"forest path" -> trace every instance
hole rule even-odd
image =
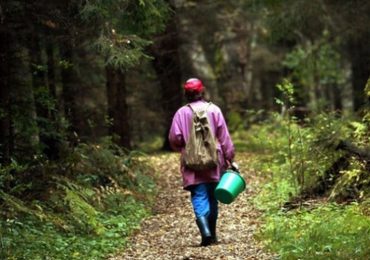
[[[194,218],[189,192],[183,190],[181,184],[181,176],[179,172],[179,156],[175,154],[166,154],[151,156],[150,160],[158,170],[157,178],[160,191],[157,197],[152,216],[144,220],[139,231],[133,235],[126,250],[110,260],[125,259],[202,259],[274,259],[271,255],[263,251],[258,243],[253,237],[258,227],[258,211],[254,209],[251,201],[251,196],[259,183],[258,178],[255,173],[248,171],[248,153],[238,153],[236,160],[239,164],[242,174],[246,178],[248,185],[247,191],[239,195],[235,202],[229,205],[220,204],[219,215],[219,220],[217,228],[219,243],[208,247],[199,247],[200,237]]]

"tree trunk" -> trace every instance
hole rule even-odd
[[[353,102],[354,111],[358,111],[365,103],[365,98],[364,89],[368,78],[370,74],[370,47],[369,49],[370,43],[370,37],[363,37],[362,39],[358,39],[353,41],[350,45],[350,49],[349,51],[351,55],[352,71]]]
[[[126,90],[125,77],[124,73],[110,66],[106,66],[106,83],[108,106],[108,116],[112,121],[110,127],[110,133],[113,137],[114,142],[123,147],[129,149],[131,148],[131,140],[129,118],[129,114],[128,107],[126,99],[127,94]]]
[[[42,61],[40,39],[35,31],[29,39],[29,44],[28,48],[30,60],[29,64],[32,77],[32,86],[33,98],[36,111],[36,119],[38,130],[39,139],[43,152],[48,146],[46,138],[45,137],[49,122],[48,109],[45,105],[45,98],[47,98],[46,78],[45,79],[44,65]]]
[[[342,92],[338,85],[336,84],[332,86],[331,90],[333,97],[333,105],[334,111],[341,113],[343,109],[342,98]]]
[[[11,88],[10,83],[11,82],[9,78],[12,73],[12,59],[14,59],[14,53],[15,51],[12,47],[11,35],[5,31],[1,30],[0,33],[0,50],[1,48],[0,57],[0,164],[6,164],[10,162],[10,158],[12,154],[13,144],[13,135],[11,115],[11,97],[10,92]]]
[[[47,82],[49,94],[49,97],[54,105],[48,112],[48,118],[51,125],[53,131],[52,135],[49,135],[47,140],[45,140],[47,144],[48,148],[46,152],[48,158],[53,159],[59,159],[59,151],[60,137],[58,134],[59,127],[57,115],[58,107],[57,96],[56,85],[55,68],[54,49],[54,45],[50,39],[46,46],[47,64]]]
[[[247,104],[245,104],[245,108],[254,104],[253,81],[253,66],[252,55],[254,50],[254,46],[253,39],[256,33],[254,24],[252,22],[248,22],[245,26],[241,26],[240,31],[243,32],[239,35],[242,35],[239,41],[240,57],[239,57],[241,77],[242,79],[242,85],[244,93],[246,97]],[[263,89],[261,89],[262,94],[263,96]],[[263,88],[262,83],[260,88]]]
[[[154,55],[153,65],[161,85],[162,91],[162,106],[164,113],[164,117],[166,130],[164,138],[164,142],[162,148],[164,150],[170,150],[171,148],[168,139],[168,135],[172,120],[173,117],[177,109],[181,106],[182,102],[181,75],[181,69],[179,53],[179,44],[177,27],[175,22],[169,22],[165,32],[157,37],[157,39],[151,50],[153,57]]]
[[[38,124],[40,128],[40,132],[44,126],[40,125],[40,121],[43,121],[48,118],[48,109],[45,105],[44,98],[48,96],[43,92],[47,91],[46,86],[45,70],[44,65],[42,59],[42,52],[40,44],[40,39],[36,33],[33,33],[31,38],[29,42],[30,44],[29,48],[30,62],[30,67],[32,78],[32,83],[33,91],[35,96],[34,98],[37,116],[39,120]]]
[[[52,48],[50,51],[50,47],[48,44],[47,53],[47,75],[45,72],[45,65],[42,59],[41,39],[35,33],[31,36],[29,49],[30,59],[30,63],[32,78],[32,85],[34,97],[34,101],[37,115],[36,119],[39,132],[39,138],[42,150],[43,153],[50,159],[55,159],[59,158],[57,132],[55,121],[56,117],[55,113],[55,109],[49,106],[51,99],[55,99],[56,92],[55,87],[54,62]],[[46,80],[48,75],[48,83]]]
[[[260,86],[262,97],[262,109],[273,110],[275,105],[274,98],[278,95],[277,90],[277,88],[272,87],[274,86],[278,83],[281,78],[281,74],[277,71],[274,71],[270,70],[268,71],[264,71],[265,76],[260,79]]]
[[[79,85],[79,76],[77,70],[77,64],[74,56],[73,45],[71,42],[66,42],[60,47],[61,58],[65,63],[62,68],[61,73],[61,79],[63,87],[62,95],[63,99],[65,116],[68,120],[70,124],[70,132],[75,136],[71,138],[71,141],[76,142],[79,138],[75,138],[77,134],[78,137],[80,133],[80,119],[78,115],[77,106],[78,93]]]
[[[49,92],[52,98],[56,101],[57,99],[56,83],[55,72],[55,64],[54,51],[54,47],[53,43],[49,42],[48,42],[46,47],[47,61],[47,76],[48,86]],[[52,113],[52,116],[55,120],[55,113]]]

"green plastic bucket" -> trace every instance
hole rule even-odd
[[[227,204],[229,204],[234,201],[237,196],[243,191],[245,190],[246,186],[246,184],[244,180],[240,175],[240,174],[236,172],[231,170],[227,170],[223,175],[220,181],[215,190],[215,195],[216,199],[222,203]]]

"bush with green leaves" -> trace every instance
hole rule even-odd
[[[268,121],[252,127],[248,131],[233,133],[237,143],[246,143],[243,148],[254,153],[253,159],[250,166],[260,172],[265,182],[253,200],[256,207],[263,213],[261,230],[257,236],[270,250],[279,254],[281,259],[367,259],[370,255],[368,247],[370,243],[370,220],[369,216],[368,189],[355,189],[362,187],[355,184],[361,181],[364,186],[369,180],[363,164],[354,158],[351,158],[349,167],[345,171],[341,172],[341,176],[332,189],[327,192],[327,198],[335,200],[338,196],[345,197],[345,193],[357,192],[356,196],[360,201],[365,200],[358,204],[354,203],[349,206],[342,205],[316,202],[302,202],[298,209],[287,212],[283,206],[302,190],[314,184],[325,171],[342,153],[333,149],[339,136],[356,141],[352,120],[348,121],[328,115],[321,115],[306,121],[305,127],[301,127],[294,119],[289,122],[278,114],[273,114]]]
[[[293,117],[276,113],[271,115],[267,121],[252,126],[246,131],[239,131],[233,134],[237,148],[252,152],[250,167],[254,169],[263,176],[264,182],[254,198],[254,204],[262,213],[263,223],[257,237],[262,240],[266,247],[279,255],[281,259],[366,259],[370,257],[369,245],[370,241],[369,195],[369,183],[368,172],[363,162],[353,157],[349,157],[349,167],[337,173],[339,177],[331,188],[325,194],[325,199],[309,201],[298,201],[296,209],[287,211],[286,204],[303,191],[315,185],[336,160],[341,157],[344,153],[335,149],[339,139],[349,140],[357,145],[362,147],[368,144],[368,136],[364,122],[353,119],[339,118],[334,114],[322,114],[306,119],[303,124]],[[326,201],[347,198],[350,193],[360,202],[347,205],[342,205]]]
[[[279,254],[281,259],[368,259],[370,256],[370,218],[361,212],[361,208],[358,204],[354,204],[347,206],[342,206],[335,204],[329,204],[320,206],[312,210],[301,209],[297,211],[287,212],[277,212],[266,217],[265,222],[259,235],[259,238],[264,240],[268,248]]]
[[[95,220],[103,230],[100,234],[96,234],[85,231],[70,231],[62,230],[51,222],[45,221],[32,217],[2,221],[0,234],[1,244],[0,258],[3,259],[91,259],[104,259],[107,255],[116,251],[124,246],[127,242],[127,238],[130,233],[139,226],[141,219],[148,215],[148,211],[144,204],[132,198],[126,198],[124,205],[123,203],[121,207],[98,213]]]
[[[247,130],[240,130],[232,134],[237,149],[253,152],[254,156],[250,166],[260,172],[265,182],[253,200],[255,205],[263,214],[263,224],[261,230],[257,235],[269,249],[279,254],[281,259],[368,259],[370,255],[368,246],[370,242],[369,181],[367,163],[359,158],[352,156],[345,157],[349,164],[343,169],[328,175],[328,171],[338,159],[344,157],[344,152],[336,149],[340,140],[347,140],[359,147],[368,147],[369,143],[368,125],[366,121],[353,118],[340,117],[336,114],[321,114],[300,120],[292,116],[294,105],[294,86],[288,82],[284,82],[278,86],[283,95],[277,102],[282,106],[282,113],[274,113],[266,120],[252,126]],[[323,177],[333,178],[334,182],[322,195],[325,199],[310,201],[299,200],[300,196],[321,181]],[[341,205],[328,201],[355,199],[359,202],[348,205]],[[296,209],[287,209],[287,202],[296,203]]]
[[[336,141],[339,136],[348,137],[351,130],[343,119],[337,118],[333,115],[321,115],[311,119],[307,119],[305,123],[305,127],[302,127],[296,119],[292,118],[288,121],[281,114],[273,113],[267,121],[257,125],[253,125],[248,131],[239,131],[233,134],[233,138],[237,149],[241,150],[252,151],[259,154],[254,166],[266,174],[272,181],[289,180],[290,185],[295,189],[295,193],[314,184],[316,180],[320,177],[342,153],[335,151]]]
[[[318,182],[333,178],[335,187],[326,191],[326,195],[336,200],[352,198],[366,198],[370,193],[365,191],[370,187],[368,178],[366,177],[367,167],[365,162],[361,162],[361,158],[349,157],[345,159],[349,166],[330,174],[330,170],[336,162],[344,157],[344,152],[337,149],[339,143],[343,140],[351,142],[359,147],[368,147],[370,138],[366,122],[355,118],[338,117],[337,113],[323,113],[302,119],[296,118],[293,114],[295,106],[295,87],[287,80],[276,86],[282,94],[276,101],[282,108],[281,113],[272,113],[266,121],[251,126],[247,131],[240,130],[232,134],[236,148],[260,153],[256,167],[270,177],[272,182],[288,181],[289,185],[293,187],[293,191],[287,189],[290,196],[315,189]]]
[[[41,159],[35,166],[13,164],[1,169],[2,176],[6,176],[10,171],[15,172],[20,176],[27,176],[36,169],[41,172],[39,179],[32,178],[32,182],[15,183],[6,179],[2,180],[0,190],[0,198],[2,210],[0,241],[0,258],[11,259],[78,259],[82,258],[93,259],[101,259],[125,245],[127,236],[140,224],[141,219],[149,214],[156,190],[153,178],[153,169],[142,154],[135,152],[127,152],[114,145],[109,138],[103,140],[98,144],[80,144],[59,161],[49,161]],[[23,199],[27,193],[30,199]],[[25,181],[26,177],[19,179]],[[15,185],[12,189],[8,187]]]

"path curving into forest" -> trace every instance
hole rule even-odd
[[[253,237],[258,228],[258,211],[254,209],[250,199],[255,187],[258,183],[258,179],[253,172],[247,171],[248,154],[241,153],[236,157],[242,172],[248,183],[249,189],[238,197],[236,201],[230,205],[220,205],[218,231],[219,244],[206,247],[199,247],[200,237],[194,218],[189,193],[181,189],[181,177],[178,168],[179,158],[177,154],[166,154],[151,156],[150,159],[159,171],[158,182],[160,190],[155,203],[153,215],[142,222],[141,229],[132,236],[128,248],[123,252],[111,258],[111,260],[142,259],[152,260],[163,259],[274,259],[273,256],[263,251],[261,246]]]

